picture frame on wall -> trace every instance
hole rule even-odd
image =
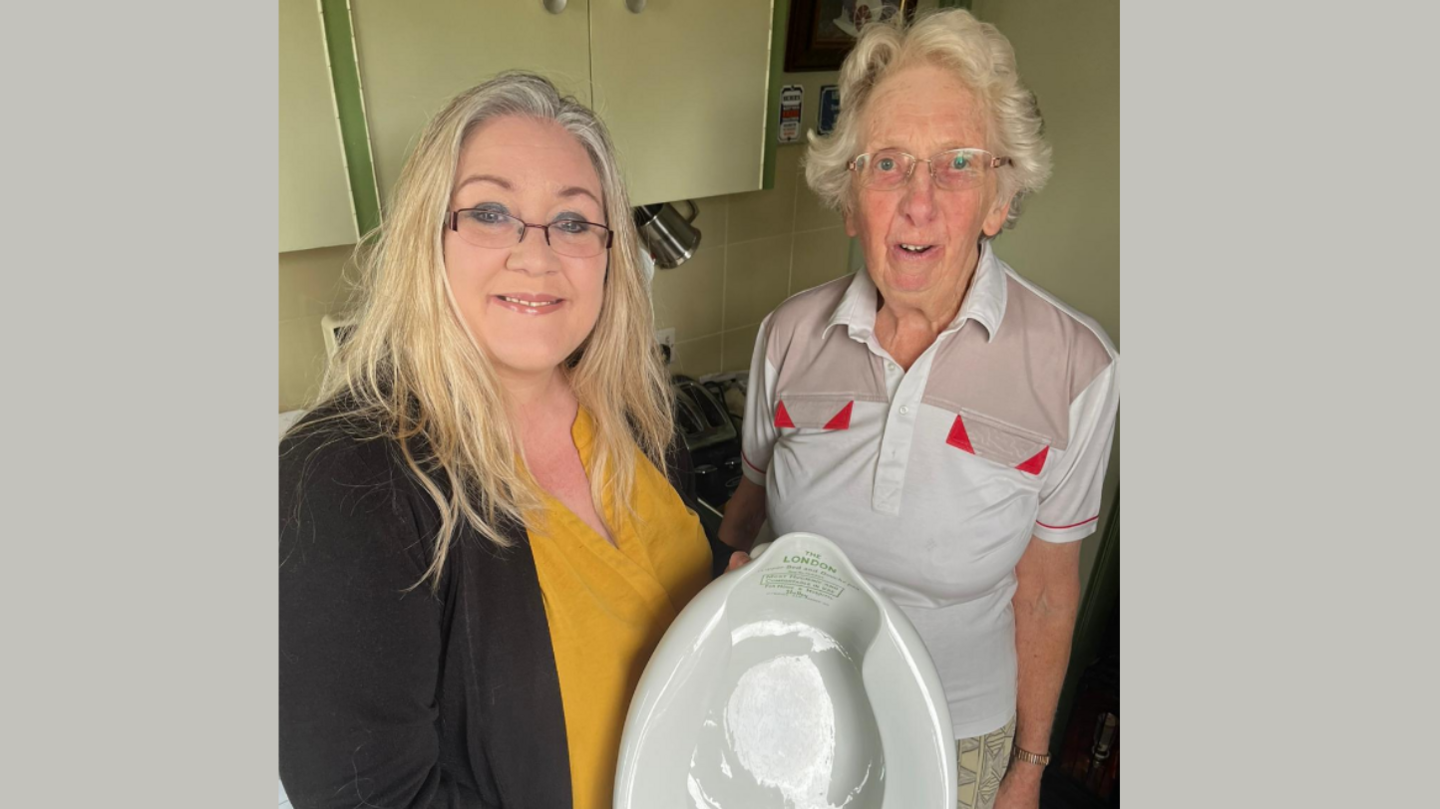
[[[855,42],[859,27],[870,21],[886,18],[894,14],[903,14],[907,20],[914,18],[916,0],[793,0],[790,8],[784,66],[785,72],[829,71],[838,69]]]

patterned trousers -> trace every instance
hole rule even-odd
[[[1012,749],[1015,730],[1015,720],[1013,717],[1005,727],[982,736],[957,740],[958,772],[958,809],[989,809],[993,806],[1000,782],[1006,772]]]

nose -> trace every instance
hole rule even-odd
[[[899,207],[899,212],[918,225],[927,222],[935,216],[935,193],[934,180],[930,173],[928,163],[921,163],[916,165],[908,182]]]
[[[547,244],[544,230],[539,227],[527,226],[522,233],[520,241],[511,248],[507,257],[505,268],[530,274],[542,274],[555,271],[556,256]]]

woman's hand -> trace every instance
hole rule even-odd
[[[736,570],[752,561],[748,553],[741,551],[735,551],[732,554],[725,570],[726,573]]]

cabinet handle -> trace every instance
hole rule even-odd
[[[553,14],[559,14],[565,10],[568,0],[543,0],[543,5],[546,10]]]
[[[626,0],[627,9],[632,13],[639,14],[645,9],[647,0]]]

